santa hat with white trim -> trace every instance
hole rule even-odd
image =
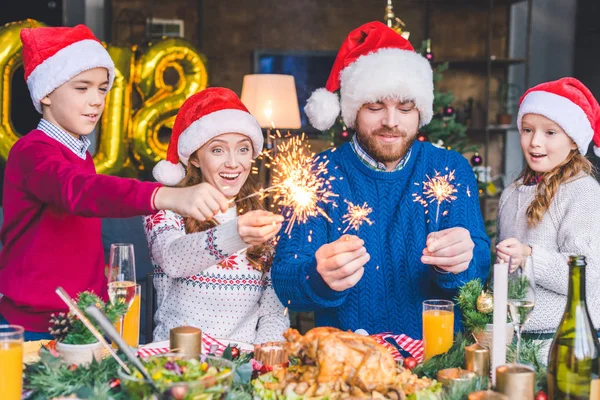
[[[112,85],[115,77],[114,64],[109,54],[90,29],[83,25],[78,25],[74,27],[51,27],[25,28],[21,30],[20,35],[23,46],[22,50],[25,74],[25,79],[27,83],[34,106],[38,112],[42,113],[41,100],[57,88],[84,71],[99,67],[107,68],[109,77],[108,90]]]
[[[581,154],[586,155],[590,142],[594,140],[594,153],[600,157],[600,105],[586,86],[577,79],[570,77],[566,77],[558,80],[540,84],[530,89],[521,97],[517,120],[517,124],[520,131],[523,116],[530,113],[541,115],[553,121],[560,126],[571,139],[576,143]]]
[[[417,53],[408,41],[383,23],[375,21],[367,23],[350,32],[339,50],[325,87],[313,92],[304,109],[312,126],[320,130],[327,130],[334,124],[341,111],[344,122],[350,128],[354,127],[358,111],[366,103],[389,99],[413,101],[420,114],[420,127],[429,123],[433,115],[433,73],[429,61]],[[339,99],[336,93],[339,89],[340,94]]]
[[[187,166],[190,156],[197,150],[216,136],[227,133],[238,133],[248,136],[252,142],[253,148],[253,158],[257,157],[262,150],[264,141],[262,131],[258,122],[249,112],[235,93],[229,89],[218,87],[212,87],[204,90],[191,96],[184,102],[177,115],[172,131],[166,159],[159,162],[153,169],[153,176],[157,181],[170,186],[177,185],[185,177],[185,170],[181,163]]]

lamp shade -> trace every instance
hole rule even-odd
[[[261,127],[266,128],[295,129],[299,129],[301,125],[300,115],[295,86],[294,77],[290,75],[272,74],[251,74],[244,76],[242,89],[241,100],[251,113],[258,121]]]

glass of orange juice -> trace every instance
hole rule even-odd
[[[22,383],[23,361],[23,346],[24,330],[21,326],[15,325],[0,325],[0,392],[3,400],[20,400],[22,397]]]
[[[135,291],[135,295],[132,303],[124,317],[123,338],[130,347],[137,348],[139,344],[140,309],[141,304],[141,285],[136,283]],[[115,328],[119,333],[120,329],[120,321],[115,322]],[[116,343],[112,346],[116,348]]]
[[[423,333],[424,359],[427,360],[436,355],[447,352],[453,344],[454,334],[454,302],[447,300],[436,300],[427,300],[423,302]]]

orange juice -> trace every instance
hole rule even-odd
[[[20,400],[22,396],[22,382],[23,360],[23,348],[22,341],[14,340],[8,340],[4,341],[0,340],[0,392],[2,400]]]
[[[124,321],[123,337],[129,346],[137,348],[139,344],[139,333],[140,311],[140,307],[141,297],[139,293],[136,293],[133,301],[127,313],[125,314]],[[120,321],[115,322],[115,329],[120,333]],[[117,347],[114,344],[113,347]]]
[[[427,310],[423,312],[423,332],[424,358],[427,360],[436,355],[447,352],[453,344],[454,322],[454,313],[450,311],[440,310]]]

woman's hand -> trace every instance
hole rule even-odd
[[[238,219],[238,232],[243,241],[249,245],[259,245],[273,238],[280,230],[284,220],[283,216],[262,210],[254,210],[241,215]]]

